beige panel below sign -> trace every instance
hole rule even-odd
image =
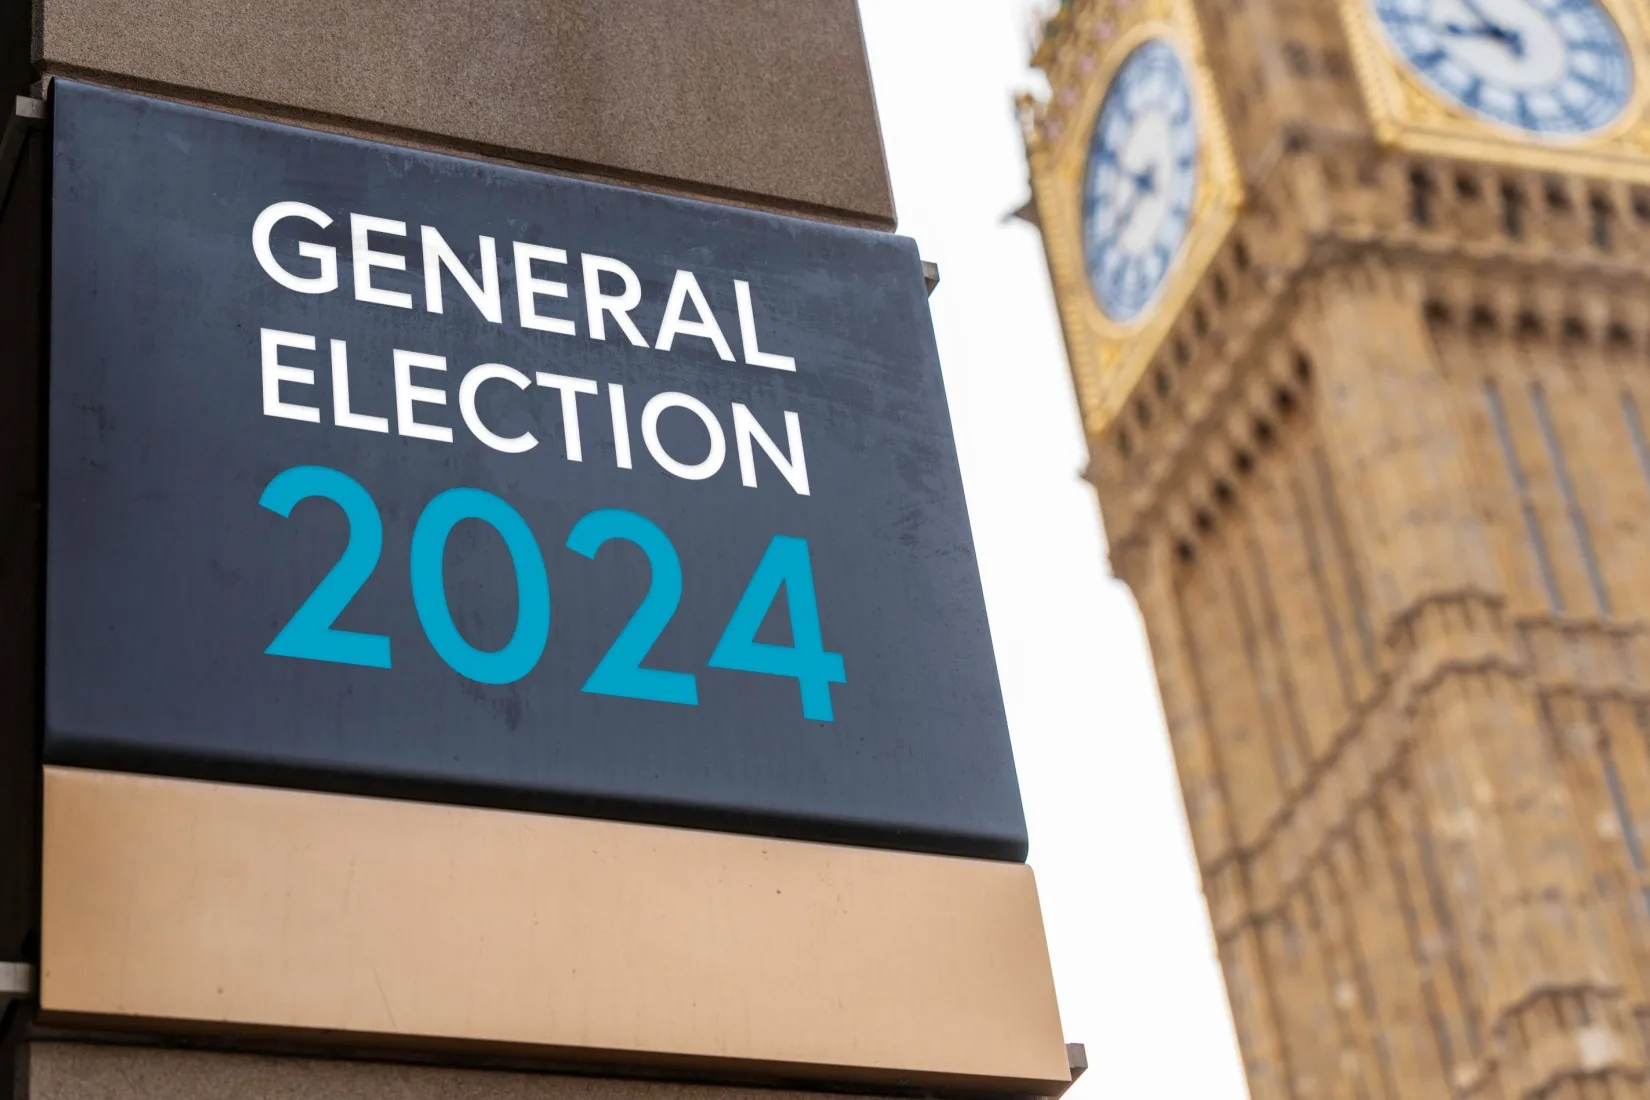
[[[51,768],[46,769],[41,1002],[48,1018],[122,1019],[162,1027],[257,1029],[402,1042],[539,1050],[603,1061],[718,1066],[834,1080],[932,1082],[1057,1094],[1069,1077],[1033,876],[1026,866],[599,821]]]

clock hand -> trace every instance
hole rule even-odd
[[[1113,233],[1119,237],[1126,231],[1141,200],[1145,197],[1147,193],[1138,188],[1131,192],[1128,202],[1120,208],[1114,226]]]
[[[1454,36],[1475,37],[1490,37],[1504,44],[1515,58],[1523,59],[1524,52],[1522,33],[1499,22],[1489,16],[1482,7],[1480,0],[1461,0],[1462,4],[1478,22],[1478,27],[1464,27],[1455,23],[1446,23],[1443,27],[1444,31]]]
[[[1481,4],[1480,0],[1461,0],[1462,4],[1479,23],[1488,26],[1497,26],[1496,21],[1486,13]]]
[[[1442,30],[1454,37],[1484,37],[1494,39],[1505,45],[1515,58],[1523,59],[1524,54],[1522,37],[1519,32],[1495,25],[1486,24],[1475,27],[1466,27],[1453,23],[1443,24]]]
[[[1134,213],[1143,199],[1156,193],[1156,166],[1152,165],[1137,173],[1124,172],[1135,186],[1126,203],[1120,207],[1115,223],[1115,232],[1121,235],[1131,223]]]

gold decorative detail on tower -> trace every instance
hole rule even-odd
[[[1532,141],[1528,135],[1487,121],[1431,92],[1395,57],[1374,16],[1369,0],[1335,0],[1343,21],[1359,81],[1378,140],[1396,149],[1423,154],[1469,157],[1537,171],[1571,171],[1581,168],[1607,177],[1650,182],[1650,37],[1650,0],[1597,0],[1619,26],[1632,59],[1636,83],[1630,103],[1614,122],[1596,132],[1565,140]]]
[[[1076,52],[1076,66],[1088,71],[1072,99],[1027,132],[1036,200],[1049,248],[1049,265],[1055,284],[1085,427],[1095,432],[1116,415],[1234,220],[1243,195],[1219,103],[1207,74],[1201,32],[1188,0],[1123,0],[1081,7],[1061,29],[1059,43],[1066,53]],[[1122,324],[1108,317],[1090,293],[1082,230],[1082,196],[1093,127],[1113,78],[1138,45],[1160,38],[1176,46],[1190,68],[1199,135],[1201,177],[1186,238],[1155,304],[1134,320]]]

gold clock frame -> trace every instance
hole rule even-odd
[[[1357,76],[1378,140],[1388,147],[1419,154],[1470,158],[1533,171],[1580,172],[1633,182],[1650,181],[1650,0],[1597,0],[1617,24],[1630,55],[1633,68],[1633,95],[1620,117],[1608,127],[1590,134],[1567,136],[1535,135],[1477,117],[1434,93],[1391,48],[1368,0],[1337,0]]]
[[[1125,23],[1103,42],[1104,55],[1084,85],[1069,122],[1052,142],[1038,146],[1032,157],[1034,191],[1044,233],[1084,428],[1091,437],[1099,434],[1121,410],[1236,221],[1244,197],[1230,137],[1208,69],[1200,28],[1189,0],[1139,0],[1114,14],[1113,23]],[[1152,38],[1164,38],[1179,50],[1190,86],[1198,124],[1200,177],[1186,237],[1155,302],[1135,321],[1121,324],[1106,315],[1093,296],[1087,276],[1082,229],[1082,195],[1092,131],[1105,95],[1121,65],[1137,47]]]

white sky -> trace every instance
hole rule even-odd
[[[1019,770],[1066,1037],[1086,1045],[1092,1069],[1068,1095],[1071,1099],[1193,1097],[1203,1100],[1244,1100],[1246,1094],[1140,620],[1128,590],[1109,574],[1094,494],[1079,476],[1085,453],[1037,230],[1001,217],[1028,197],[1025,162],[1011,97],[1039,76],[1028,69],[1027,0],[859,0],[903,235],[915,238],[943,278],[931,302]]]

